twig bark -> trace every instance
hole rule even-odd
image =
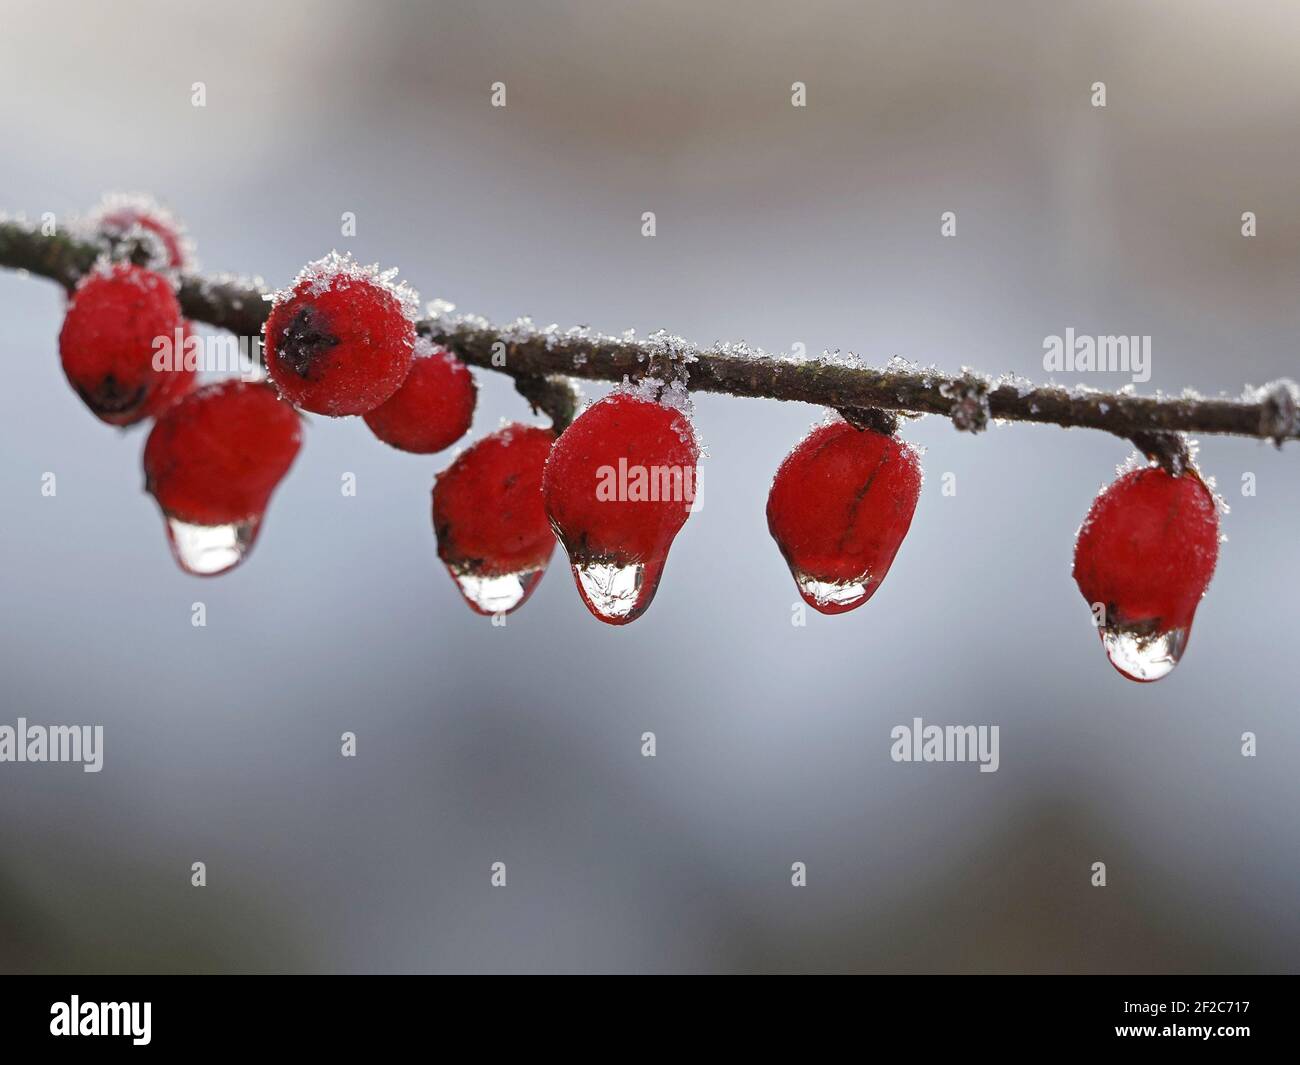
[[[584,329],[537,329],[525,320],[503,328],[476,317],[441,313],[419,322],[420,333],[456,352],[467,363],[512,375],[521,393],[563,426],[574,414],[573,392],[559,377],[611,381],[641,378],[671,362],[684,372],[689,390],[808,402],[848,412],[878,410],[947,416],[959,430],[979,431],[992,419],[1102,430],[1130,440],[1144,441],[1149,454],[1160,434],[1183,433],[1238,435],[1281,442],[1300,438],[1300,389],[1289,380],[1275,382],[1242,399],[1146,396],[990,379],[968,371],[956,377],[906,364],[877,369],[821,360],[791,360],[724,343],[703,349],[662,332],[643,339],[596,334]],[[62,233],[47,236],[26,222],[0,219],[0,265],[50,278],[70,289],[102,251],[97,245]],[[266,316],[265,286],[253,278],[191,276],[180,279],[179,298],[186,316],[246,336],[258,336]]]

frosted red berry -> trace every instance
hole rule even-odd
[[[871,430],[861,430],[840,419],[814,428],[786,457],[773,479],[766,510],[769,530],[787,562],[803,600],[826,615],[846,612],[868,601],[884,579],[911,524],[923,480],[919,456],[913,448],[897,438]]]
[[[1076,543],[1073,574],[1082,595],[1096,613],[1101,636],[1112,664],[1125,676],[1138,681],[1153,681],[1169,673],[1185,649],[1196,610],[1214,574],[1219,548],[1218,510],[1212,493],[1194,469],[1175,477],[1162,468],[1153,466],[1126,473],[1098,495],[1084,521]]]
[[[154,269],[193,270],[194,264],[191,244],[183,226],[172,214],[145,194],[110,194],[92,214],[90,219],[92,231],[107,244],[111,252],[116,252],[125,245],[135,241],[143,246],[147,260],[145,264]]]
[[[251,546],[272,494],[293,463],[301,444],[300,417],[264,383],[229,380],[203,387],[177,401],[158,417],[146,443],[143,459],[147,490],[153,495],[169,523],[169,531],[178,561],[189,571],[207,575],[233,566]]]
[[[265,328],[265,351],[268,374],[283,397],[304,410],[331,416],[361,415],[374,410],[397,393],[411,369],[415,344],[414,313],[418,298],[407,286],[393,284],[390,274],[357,265],[349,256],[334,253],[305,267],[289,290],[276,295]]]
[[[169,280],[155,272],[126,262],[100,266],[82,278],[71,297],[58,342],[62,365],[70,384],[95,415],[111,425],[129,425],[146,417],[158,400],[158,393],[182,387],[171,376],[172,370],[155,368],[155,355],[163,350],[159,342],[171,344],[178,331],[183,329],[179,304]]]
[[[422,454],[435,453],[448,447],[468,432],[473,418],[477,391],[474,379],[467,366],[454,355],[423,340],[417,340],[415,358],[408,376],[396,393],[384,403],[364,415],[365,422],[379,439],[401,450]]]
[[[447,567],[469,605],[480,614],[508,613],[522,605],[539,583],[556,545],[542,501],[542,474],[555,439],[552,430],[511,424],[473,444],[436,478],[432,496],[432,513],[439,557]]]
[[[579,593],[594,616],[610,624],[625,624],[641,616],[653,599],[671,543],[687,519],[694,499],[699,452],[689,418],[679,409],[630,392],[616,392],[589,407],[560,436],[552,450],[543,479],[543,495],[549,519],[569,555]]]

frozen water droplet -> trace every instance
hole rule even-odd
[[[655,594],[663,565],[662,559],[656,562],[621,564],[615,561],[603,560],[575,563],[572,568],[581,597],[593,615],[609,624],[620,625],[633,621],[647,609]]]
[[[463,572],[459,573],[448,568],[468,604],[477,612],[486,615],[510,613],[524,603],[538,584],[545,571],[544,567],[509,574],[486,576]]]
[[[1167,676],[1178,663],[1185,649],[1189,634],[1189,628],[1174,629],[1148,636],[1137,635],[1129,631],[1102,628],[1101,638],[1110,663],[1126,677],[1137,682],[1152,682]]]
[[[589,563],[572,566],[584,599],[592,612],[604,620],[626,620],[628,615],[636,605],[642,585],[644,566],[640,564],[621,566],[614,563]]]
[[[188,573],[199,576],[211,576],[226,572],[238,565],[252,548],[260,526],[260,516],[242,522],[211,526],[187,523],[169,516],[167,520],[168,539],[177,563]]]
[[[865,572],[855,578],[839,581],[825,581],[791,569],[803,599],[820,612],[827,614],[839,614],[852,610],[870,599],[881,583],[872,579],[871,575]]]
[[[822,581],[805,574],[796,573],[795,578],[800,592],[806,602],[823,613],[834,614],[848,611],[867,601],[875,589],[868,574],[864,574],[858,579],[840,582]]]

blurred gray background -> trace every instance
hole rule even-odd
[[[770,475],[819,412],[799,405],[715,397],[697,399],[697,428],[708,448],[705,505],[679,536],[654,607],[626,630],[602,627],[582,608],[559,553],[534,599],[501,629],[470,613],[435,557],[427,493],[447,455],[412,457],[379,445],[360,421],[315,420],[247,565],[206,583],[176,570],[138,466],[144,435],[99,425],[65,385],[56,353],[63,297],[52,283],[0,275],[0,347],[8,400],[0,427],[0,720],[105,725],[105,768],[0,764],[0,968],[11,971],[1291,971],[1300,957],[1296,591],[1300,454],[1242,440],[1206,439],[1201,460],[1232,506],[1222,558],[1182,666],[1156,686],[1128,684],[1109,667],[1070,574],[1073,533],[1128,448],[1106,435],[1019,425],[971,437],[934,418],[911,425],[929,474],[912,530],[884,587],[865,609],[792,627],[793,583],[764,525]],[[105,190],[151,190],[188,222],[205,269],[259,273],[277,285],[334,245],[402,269],[423,293],[493,317],[752,342],[774,351],[835,349],[1043,378],[1042,338],[1065,330],[1153,336],[1153,389],[1219,392],[1297,372],[1300,275],[1300,7],[1292,3],[220,3],[4,3],[0,9],[0,208],[30,213],[87,210]],[[1001,726],[1001,770],[893,764],[888,730],[912,719]],[[481,372],[476,436],[528,412],[503,377]],[[358,758],[339,757],[342,731],[358,733]],[[508,863],[508,888],[488,886],[495,860]],[[807,862],[808,887],[790,887],[791,862]],[[492,82],[508,84],[508,107],[489,107]],[[958,212],[957,237],[939,237],[944,210]],[[1258,237],[1240,236],[1242,211],[1258,213]],[[1092,82],[1107,82],[1108,107],[1089,106]],[[194,860],[207,862],[208,887],[189,886]],[[1244,730],[1258,733],[1259,757],[1241,757]],[[645,730],[658,734],[658,758],[639,756]],[[1108,887],[1089,886],[1095,860],[1108,863]],[[657,212],[658,236],[640,236],[642,211]],[[807,82],[808,107],[790,106],[793,81]],[[40,496],[44,471],[58,473],[58,497]],[[190,106],[192,82],[207,83],[207,108]],[[356,212],[357,237],[340,237],[342,212]],[[339,493],[343,471],[358,475],[356,499]]]

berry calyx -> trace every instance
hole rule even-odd
[[[95,415],[107,423],[122,426],[142,420],[156,408],[159,392],[177,393],[184,390],[184,384],[173,379],[174,369],[156,369],[155,356],[161,340],[169,344],[182,328],[181,310],[170,282],[158,272],[122,262],[101,265],[83,277],[72,294],[58,341],[62,365],[70,384]]]
[[[803,600],[822,614],[840,614],[868,602],[883,581],[910,526],[919,497],[922,475],[919,456],[911,446],[892,436],[837,420],[815,427],[785,458],[773,479],[766,510],[769,530],[786,560]]]
[[[470,607],[480,614],[507,614],[522,605],[540,582],[556,544],[543,504],[542,475],[556,435],[550,430],[512,423],[475,443],[437,476],[432,494],[432,514],[439,555]]]
[[[689,419],[683,411],[632,392],[620,390],[590,406],[561,434],[552,450],[543,478],[543,498],[553,528],[567,550],[580,597],[595,617],[610,624],[623,625],[642,615],[653,599],[671,543],[689,515],[694,499],[699,451]]]
[[[147,491],[153,495],[165,517],[174,555],[183,569],[198,575],[211,575],[228,570],[242,560],[253,544],[272,494],[293,463],[301,444],[300,417],[264,383],[229,380],[203,387],[177,401],[158,417],[146,443],[143,459]]]
[[[420,337],[416,342],[414,362],[406,379],[391,398],[363,416],[367,425],[379,439],[398,449],[419,454],[435,453],[453,444],[469,431],[476,402],[476,384],[467,366],[454,355]]]
[[[191,271],[196,268],[192,246],[182,224],[165,208],[145,194],[108,194],[89,217],[90,228],[108,248],[111,254],[120,255],[124,250],[144,256],[144,265],[157,270],[169,269]]]
[[[376,266],[360,266],[348,255],[333,253],[304,267],[290,288],[276,294],[264,329],[267,372],[282,396],[301,409],[334,417],[365,414],[389,400],[404,382],[412,366],[415,340],[414,322],[419,298],[407,285],[394,283],[395,271],[380,272]]]
[[[1219,542],[1218,510],[1212,493],[1195,469],[1175,477],[1161,467],[1153,466],[1128,472],[1098,494],[1079,532],[1072,573],[1083,596],[1092,608],[1109,661],[1126,678],[1144,683],[1162,678],[1174,668],[1185,649],[1197,607],[1212,578],[1217,561]]]

